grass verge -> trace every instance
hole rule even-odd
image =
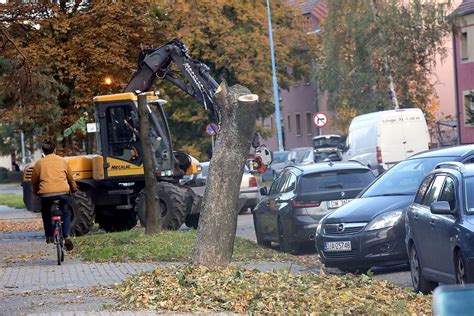
[[[84,260],[98,262],[122,262],[133,261],[137,262],[150,261],[177,262],[188,261],[195,238],[195,231],[166,231],[156,235],[145,235],[143,229],[136,228],[130,231],[92,235],[75,238],[75,242],[76,246],[74,252]],[[294,261],[297,257],[259,246],[252,241],[236,237],[234,249],[233,261],[281,261],[283,262]]]
[[[25,208],[24,202],[23,201],[23,197],[22,195],[12,194],[0,194],[0,205],[8,205],[6,206],[22,209],[20,208]]]
[[[233,267],[218,269],[210,269],[202,267],[188,266],[184,267],[170,267],[144,273],[128,279],[114,290],[121,304],[119,309],[128,310],[152,309],[162,312],[231,312],[241,314],[344,314],[369,315],[431,314],[431,295],[419,295],[386,281],[375,280],[366,275],[355,276],[350,274],[342,276],[315,274],[293,275],[284,270],[268,272]]]

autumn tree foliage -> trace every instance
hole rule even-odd
[[[229,86],[240,84],[247,87],[260,98],[259,116],[264,117],[274,112],[271,76],[271,68],[266,1],[232,0],[211,0],[189,1],[178,0],[176,1],[156,1],[153,11],[159,22],[157,26],[167,38],[157,40],[162,42],[169,38],[178,37],[188,44],[191,55],[199,58],[211,68],[211,73],[218,82],[225,79]],[[301,13],[297,11],[284,0],[271,0],[271,4],[274,40],[279,86],[283,89],[302,76],[310,72],[311,56],[317,43],[315,35],[307,35],[300,26]],[[204,160],[210,152],[211,140],[205,133],[205,127],[209,122],[205,113],[196,105],[194,100],[166,84],[160,86],[169,97],[169,102],[166,108],[169,118],[174,145]],[[198,139],[196,135],[203,136]]]
[[[316,75],[322,89],[329,92],[329,106],[335,110],[342,105],[355,109],[361,114],[378,110],[391,109],[392,105],[384,62],[387,61],[390,66],[399,103],[401,108],[420,107],[430,118],[436,109],[436,96],[433,86],[429,80],[437,55],[446,56],[446,51],[442,44],[445,37],[450,29],[450,24],[446,17],[447,5],[435,0],[415,0],[410,2],[397,0],[355,0],[353,1],[328,1],[328,16],[322,28],[321,55],[319,59]]]
[[[61,135],[63,130],[73,124],[84,112],[93,113],[92,100],[95,95],[111,92],[120,92],[136,67],[136,61],[141,45],[151,45],[153,40],[151,29],[151,19],[146,13],[150,3],[146,1],[93,1],[89,2],[62,1],[59,5],[46,1],[35,4],[15,4],[3,5],[0,18],[1,26],[0,90],[2,95],[0,113],[1,123],[5,125],[13,124],[27,132],[29,136],[54,137]],[[113,81],[112,86],[104,86],[103,81],[106,76],[110,76]]]
[[[0,119],[2,124],[16,124],[30,135],[56,137],[86,112],[92,114],[92,97],[100,94],[121,92],[136,67],[136,62],[141,48],[157,47],[176,37],[181,38],[189,47],[191,55],[197,57],[210,66],[212,74],[218,81],[226,79],[230,86],[237,83],[243,84],[259,95],[262,102],[261,117],[271,112],[271,74],[265,1],[212,0],[192,1],[156,1],[137,0],[107,1],[63,1],[39,1],[35,4],[18,4],[0,5],[1,46],[0,63]],[[293,80],[309,70],[308,56],[311,51],[311,39],[298,26],[299,13],[294,11],[284,0],[271,1],[280,87],[284,88]],[[161,91],[169,101],[167,110],[175,147],[202,158],[207,158],[207,150],[210,146],[210,139],[204,135],[204,127],[209,121],[206,114],[194,100],[167,83],[157,80],[155,88]],[[103,81],[107,76],[112,78],[112,86],[106,86]],[[75,138],[85,136],[76,132]]]

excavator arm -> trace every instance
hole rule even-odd
[[[220,122],[219,110],[215,103],[214,96],[219,85],[209,74],[209,68],[201,62],[190,57],[187,47],[179,39],[175,39],[160,47],[155,49],[147,49],[142,51],[139,57],[138,65],[138,69],[123,92],[144,92],[150,90],[156,78],[166,79],[196,99],[204,108],[208,113],[209,117],[216,122]],[[272,157],[271,153],[265,145],[254,146],[255,151],[254,158],[247,162],[252,172],[261,173],[265,171],[272,161]],[[176,65],[180,72],[184,81],[173,74],[171,67],[172,63]],[[158,123],[156,128],[160,128]]]
[[[155,49],[146,49],[141,52],[138,63],[138,69],[123,92],[144,92],[149,90],[152,86],[156,78],[166,79],[196,99],[206,110],[213,121],[219,122],[219,113],[214,100],[214,96],[218,86],[217,82],[213,79],[209,73],[209,68],[201,62],[190,57],[186,46],[179,39],[175,39],[160,47]],[[185,81],[175,76],[170,69],[172,62],[177,66]]]

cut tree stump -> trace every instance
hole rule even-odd
[[[245,86],[235,85],[229,88],[224,80],[219,87],[215,97],[221,118],[221,123],[214,152],[210,163],[205,192],[203,198],[199,225],[193,251],[192,260],[194,264],[209,266],[224,266],[230,264],[232,256],[237,224],[239,195],[240,186],[245,164],[255,132],[257,114],[258,96],[251,93]]]

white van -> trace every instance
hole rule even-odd
[[[410,109],[390,110],[371,113],[357,116],[352,120],[344,148],[343,161],[356,160],[368,165],[373,169],[382,170],[386,170],[396,163],[412,155],[425,150],[429,149],[430,138],[425,118],[422,111],[416,107]]]

